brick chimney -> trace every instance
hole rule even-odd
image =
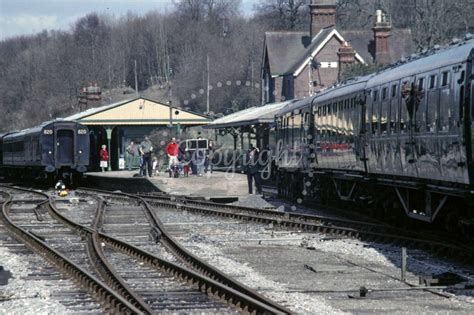
[[[339,63],[339,69],[338,78],[340,82],[342,74],[346,71],[346,70],[354,65],[356,61],[355,59],[356,53],[355,51],[350,44],[344,41],[342,46],[339,49],[337,55],[338,55]]]
[[[381,64],[389,64],[391,61],[389,49],[389,38],[391,35],[391,24],[386,15],[382,10],[376,10],[376,21],[374,27],[373,26],[375,45],[375,62]]]
[[[311,20],[310,33],[311,39],[318,34],[320,30],[326,27],[331,26],[336,24],[336,0],[312,0],[310,6],[309,4],[310,10]]]

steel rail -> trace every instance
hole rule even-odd
[[[125,297],[134,305],[139,309],[146,314],[155,314],[156,312],[145,302],[143,298],[136,293],[123,279],[108,261],[101,245],[101,237],[99,236],[97,228],[104,209],[105,204],[103,200],[99,200],[96,216],[93,223],[92,232],[88,234],[88,252],[94,262],[94,265],[96,269],[111,287],[118,291],[121,295]],[[53,212],[55,216],[58,212],[52,203],[51,197],[49,201],[49,206],[54,210]],[[67,224],[72,225],[72,222]]]
[[[277,313],[293,314],[292,311],[263,296],[253,289],[248,287],[225,274],[225,273],[203,261],[186,249],[168,233],[163,224],[146,200],[141,197],[120,192],[113,192],[101,190],[84,188],[80,188],[80,190],[98,192],[114,196],[119,196],[137,200],[143,204],[153,224],[161,233],[161,242],[165,247],[176,255],[183,262],[201,274],[227,286],[245,294],[245,295],[270,307],[277,310]]]
[[[54,206],[52,198],[50,200],[50,208],[52,215],[82,234],[92,234],[97,233],[99,244],[103,243],[127,255],[145,263],[150,266],[179,278],[211,297],[217,298],[230,304],[246,313],[261,314],[279,314],[284,312],[268,304],[256,299],[249,295],[223,283],[217,281],[203,274],[160,258],[133,245],[127,243],[74,222],[60,214]],[[290,313],[289,311],[283,313]]]
[[[209,207],[221,209],[226,209],[234,211],[265,214],[277,217],[281,217],[283,219],[296,219],[320,223],[334,224],[335,223],[344,226],[351,226],[358,225],[370,228],[373,227],[379,228],[388,226],[386,224],[367,222],[355,220],[324,216],[320,215],[296,213],[285,212],[268,209],[261,209],[235,205],[218,203],[210,201],[193,199],[186,196],[159,196],[152,194],[137,194],[137,196],[147,199],[167,201],[172,202],[176,202],[176,201],[191,205],[195,204],[200,206],[204,205]]]
[[[17,239],[25,243],[28,247],[54,265],[64,274],[70,277],[81,287],[89,291],[92,295],[105,309],[109,309],[112,313],[125,314],[142,314],[142,312],[120,295],[104,283],[73,262],[65,256],[31,233],[16,225],[9,217],[9,213],[13,202],[10,194],[6,194],[9,195],[2,205],[2,214],[1,218],[9,232]],[[18,188],[7,187],[10,189],[16,189]],[[27,191],[22,189],[19,190]]]
[[[424,236],[418,234],[391,228],[384,225],[378,225],[370,223],[364,228],[364,223],[359,221],[350,221],[349,227],[336,225],[331,223],[332,219],[328,218],[326,224],[318,223],[319,215],[315,221],[315,216],[281,212],[272,210],[256,209],[231,205],[225,205],[204,201],[190,200],[184,197],[178,198],[173,197],[151,196],[141,197],[150,200],[150,203],[159,206],[208,215],[227,217],[244,220],[259,222],[267,224],[271,223],[281,227],[305,230],[312,232],[318,232],[333,235],[339,235],[378,242],[385,243],[390,243],[396,245],[405,245],[429,250],[453,257],[459,257],[469,261],[474,257],[474,250],[472,247],[459,245],[443,241],[423,238]],[[353,223],[357,223],[357,228],[350,227]],[[336,222],[341,222],[341,219],[335,219]]]

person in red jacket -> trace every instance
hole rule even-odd
[[[108,166],[108,154],[105,143],[104,145],[101,146],[101,149],[99,153],[100,157],[100,166],[103,173],[107,168]]]
[[[171,170],[171,168],[175,163],[178,164],[178,158],[179,146],[176,142],[176,138],[172,138],[170,143],[168,143],[165,149],[167,156],[168,154],[169,160],[169,164],[168,169]]]

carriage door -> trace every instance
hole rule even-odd
[[[74,162],[74,132],[75,131],[71,130],[62,129],[57,131],[56,144],[56,154],[57,164],[62,165],[72,165]]]
[[[473,51],[467,65],[467,69],[466,73],[471,73],[470,77],[468,77],[467,84],[468,90],[470,86],[470,95],[469,99],[470,103],[470,111],[471,121],[470,119],[471,127],[471,137],[467,143],[471,142],[471,148],[470,146],[471,151],[469,155],[471,163],[471,178],[470,180],[471,186],[474,182],[474,81],[473,83],[474,77],[474,65],[473,67],[474,59],[474,51]]]

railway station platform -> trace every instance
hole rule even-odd
[[[189,175],[189,177],[172,178],[166,173],[161,173],[157,176],[149,177],[137,177],[137,171],[108,171],[106,172],[90,172],[86,174],[88,185],[109,190],[120,190],[126,192],[163,192],[172,195],[177,195],[191,197],[225,203],[234,203],[239,205],[263,208],[273,208],[273,206],[264,200],[262,197],[248,194],[247,178],[245,174],[226,172],[218,172],[208,173],[201,176]]]

